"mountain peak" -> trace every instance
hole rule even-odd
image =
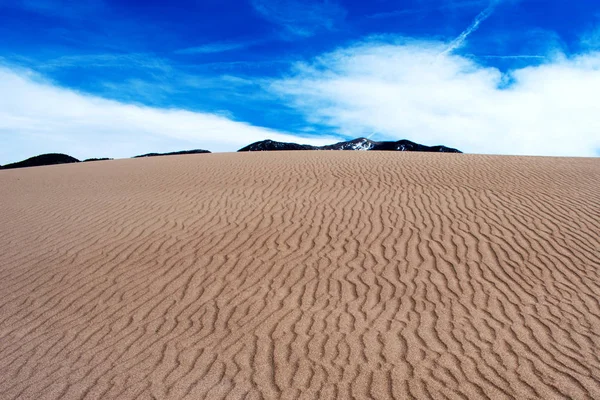
[[[431,152],[462,153],[459,150],[440,145],[434,146],[425,146],[405,139],[397,141],[373,141],[367,138],[360,137],[351,140],[323,146],[313,146],[294,143],[278,142],[269,139],[253,143],[239,150],[239,152],[258,151],[280,151],[303,150],[337,150],[380,151],[410,151]]]

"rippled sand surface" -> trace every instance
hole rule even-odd
[[[454,154],[327,151],[193,155],[102,162],[0,171],[0,399],[316,399],[483,399],[600,399],[600,159],[487,156]]]

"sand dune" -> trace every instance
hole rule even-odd
[[[317,399],[466,399],[591,399],[600,397],[600,160],[385,152],[290,152],[282,153],[207,154],[54,166],[0,172],[0,399],[201,399]]]

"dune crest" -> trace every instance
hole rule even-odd
[[[316,398],[363,399],[511,399],[600,398],[600,196],[598,159],[488,156],[427,153],[302,151],[219,154],[132,159],[5,171],[0,176],[0,300],[0,397],[4,399],[203,399],[312,399]]]

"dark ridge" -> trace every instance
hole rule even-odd
[[[271,140],[264,140],[257,142],[253,143],[237,151],[239,152],[258,151],[278,151],[301,150],[317,150],[320,148],[315,146],[292,143],[279,142]]]
[[[198,149],[194,149],[196,150],[179,151],[175,152],[163,153],[149,153],[141,155],[134,156],[133,158],[151,157],[164,156],[177,155],[196,154],[200,154],[211,153],[210,151],[206,150]]]
[[[91,158],[83,160],[83,162],[89,162],[100,161],[113,160],[113,158]]]
[[[53,165],[71,163],[76,163],[81,162],[75,158],[65,154],[57,153],[50,153],[48,154],[44,154],[29,158],[25,160],[5,165],[0,168],[1,169],[10,169],[32,167],[38,166]]]
[[[456,149],[440,145],[434,146],[428,146],[419,144],[408,140],[390,141],[372,141],[366,138],[358,138],[353,140],[341,142],[324,146],[318,146],[304,145],[293,143],[278,142],[270,140],[266,140],[253,143],[237,151],[239,152],[256,151],[277,151],[300,150],[352,150],[375,151],[408,151],[431,152],[458,153],[463,153]]]
[[[438,145],[436,146],[428,146],[416,143],[405,139],[397,141],[374,141],[364,138],[359,138],[349,141],[341,142],[334,144],[320,147],[323,150],[362,150],[385,151],[407,151],[430,152],[439,152],[460,153],[462,152],[456,149]]]

